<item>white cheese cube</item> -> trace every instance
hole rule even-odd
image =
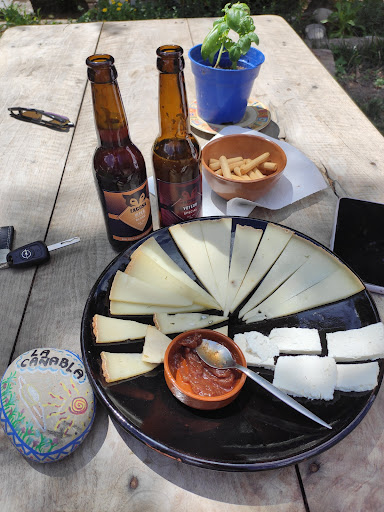
[[[376,362],[371,362],[369,363],[347,364],[337,364],[337,380],[335,389],[348,392],[353,391],[366,391],[374,389],[376,387],[379,373],[379,364]]]
[[[321,346],[320,337],[317,329],[301,328],[292,327],[294,328],[274,328],[270,333],[269,340],[277,344],[280,353],[293,354],[321,354]]]
[[[334,359],[329,357],[322,357],[311,355],[301,355],[297,356],[280,356],[276,364],[273,385],[290,395],[315,399],[332,400],[336,383],[337,375],[336,364]]]
[[[275,365],[273,357],[279,354],[277,346],[269,341],[268,337],[256,331],[245,333],[239,333],[234,336],[234,341],[242,351],[246,359],[248,365],[260,366],[269,369],[273,369]]]
[[[334,358],[338,362],[373,360],[384,357],[384,325],[380,322],[359,329],[355,329],[344,331],[340,331],[332,333],[327,333],[326,337],[328,346],[328,355]]]

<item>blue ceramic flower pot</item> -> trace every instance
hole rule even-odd
[[[195,77],[197,106],[198,115],[207,122],[215,124],[238,123],[244,115],[254,81],[259,73],[261,65],[265,59],[264,54],[252,46],[248,53],[239,59],[238,66],[242,69],[230,69],[231,63],[227,54],[223,54],[221,61],[221,66],[229,69],[213,68],[209,62],[201,57],[201,43],[191,48],[189,52],[193,73]]]

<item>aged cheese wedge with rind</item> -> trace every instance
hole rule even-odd
[[[256,229],[251,226],[237,224],[236,228],[230,266],[226,295],[226,299],[224,311],[224,315],[227,316],[233,301],[242,283],[263,234],[263,229]]]
[[[226,295],[229,271],[231,239],[232,218],[223,218],[216,220],[207,220],[201,221],[201,227],[207,252],[215,281],[218,292],[218,301],[224,310],[226,299]]]
[[[316,245],[300,236],[294,234],[288,242],[284,249],[259,286],[248,301],[239,312],[240,319],[248,312],[254,308],[263,301],[270,295],[296,271],[300,268],[317,249]]]
[[[220,309],[218,302],[205,290],[199,286],[196,282],[183,271],[179,266],[164,250],[157,242],[154,237],[150,237],[139,246],[138,250],[144,253],[180,281],[198,293],[210,309]],[[132,254],[131,258],[135,258],[136,251]]]
[[[203,311],[207,308],[199,304],[193,304],[189,306],[180,307],[139,304],[124,302],[110,301],[110,314],[117,316],[123,316],[146,315],[152,315],[157,312],[160,313],[177,313],[196,312]]]
[[[155,313],[153,318],[156,327],[165,334],[177,333],[195,329],[210,327],[214,325],[228,320],[228,317],[196,313],[191,313],[170,315],[161,313],[159,314]]]
[[[337,390],[347,392],[362,392],[372,390],[377,386],[379,371],[380,370],[378,362],[370,362],[368,363],[344,364],[337,364],[337,380],[335,388]]]
[[[141,353],[118,353],[104,352],[104,351],[100,353],[102,364],[102,373],[107,383],[110,383],[138,376],[149,372],[158,366],[158,364],[154,364],[143,361]]]
[[[305,397],[310,399],[333,400],[337,377],[336,361],[330,357],[321,357],[314,355],[299,355],[297,356],[280,356],[277,361],[274,374],[273,385],[291,396]]]
[[[346,267],[344,267],[334,272],[326,278],[318,283],[297,295],[282,303],[278,304],[273,308],[263,311],[262,315],[258,314],[246,320],[246,323],[256,322],[266,318],[270,319],[285,316],[332,303],[350,297],[363,290],[364,286],[358,278]]]
[[[152,326],[150,324],[147,328],[145,338],[143,349],[142,357],[143,361],[151,363],[162,363],[164,360],[164,356],[167,348],[169,344],[172,340],[160,331]]]
[[[263,314],[263,312],[275,308],[278,304],[282,303],[299,294],[327,277],[337,270],[346,268],[337,258],[323,249],[318,247],[315,253],[309,256],[306,262],[299,268],[278,288],[260,304],[244,315],[244,321],[258,313]]]
[[[109,296],[110,300],[133,303],[152,304],[167,306],[187,306],[193,304],[192,300],[182,295],[173,293],[167,290],[155,288],[150,284],[136,278],[130,276],[118,270],[113,280]]]
[[[289,354],[302,354],[317,355],[321,354],[322,350],[320,336],[317,329],[311,328],[284,327],[282,328],[273,328],[269,335],[269,340],[277,344],[280,353]]]
[[[327,343],[329,356],[334,357],[337,362],[373,360],[384,357],[384,325],[380,322],[360,328],[335,332],[326,334]]]
[[[208,255],[201,228],[201,221],[196,221],[183,224],[177,224],[169,227],[169,232],[183,256],[193,270],[200,281],[213,297],[219,302],[219,295],[210,261]]]
[[[150,284],[154,287],[162,290],[166,290],[176,295],[181,295],[188,298],[193,302],[204,306],[208,308],[211,302],[204,299],[201,294],[197,292],[176,278],[144,253],[138,249],[135,251],[134,256],[126,268],[125,273],[130,276]]]
[[[268,223],[254,257],[237,294],[231,306],[230,311],[233,312],[257,285],[272,266],[283,250],[294,233],[290,230],[274,224]]]
[[[130,320],[123,320],[96,314],[93,318],[93,332],[97,343],[110,343],[144,338],[147,330],[147,324],[142,323]]]

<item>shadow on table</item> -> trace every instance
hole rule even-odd
[[[109,422],[108,415],[104,407],[98,403],[95,416],[94,423],[89,433],[83,442],[72,454],[57,462],[51,463],[37,463],[26,460],[29,465],[36,470],[41,473],[51,477],[60,477],[67,476],[80,470],[86,466],[97,454],[103,445],[108,431],[108,426]]]
[[[175,485],[189,492],[215,501],[232,504],[254,506],[278,505],[290,503],[299,512],[304,509],[299,485],[294,467],[262,472],[231,472],[219,471],[201,468],[180,462],[160,453],[144,444],[125,431],[119,424],[112,420],[115,427],[120,436],[127,446],[148,468]],[[140,486],[140,477],[133,474],[131,478],[136,480],[136,485]]]

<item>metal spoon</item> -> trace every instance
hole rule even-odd
[[[229,350],[221,344],[211,340],[204,339],[200,345],[196,348],[196,352],[203,361],[210,366],[218,369],[233,368],[240,370],[257,383],[269,392],[300,413],[306,416],[312,420],[329,429],[332,429],[332,427],[293,399],[285,393],[274,386],[269,382],[258,374],[245,367],[242,366],[235,362]]]

